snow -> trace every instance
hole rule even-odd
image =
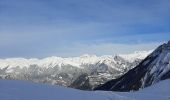
[[[162,81],[161,81],[158,83],[151,86],[147,88],[145,88],[136,92],[126,93],[128,92],[124,93],[118,93],[119,95],[123,95],[129,97],[129,98],[133,98],[133,100],[170,100],[170,91],[169,93],[170,89],[169,85],[170,83],[170,79]]]
[[[47,68],[49,67],[53,67],[57,66],[62,67],[64,65],[71,65],[75,67],[82,68],[81,64],[82,65],[86,65],[95,64],[99,62],[102,62],[106,60],[110,61],[115,62],[114,59],[115,56],[109,55],[100,56],[92,55],[84,54],[86,55],[83,55],[79,57],[67,57],[69,58],[55,57],[55,56],[42,59],[33,58],[29,59],[21,58],[12,58],[4,59],[0,59],[0,69],[2,69],[8,66],[8,69],[16,67],[21,67],[19,68],[27,67],[27,68],[31,65],[36,65]],[[140,52],[136,52],[133,54],[119,55],[122,57],[126,60],[133,62],[136,59],[144,59],[150,52],[151,51],[146,52],[148,51],[142,51]]]
[[[170,90],[169,83],[170,85],[170,80],[167,80],[159,82],[159,83],[152,86],[144,89],[137,92],[117,92],[97,91],[84,91],[73,89],[68,88],[64,87],[54,86],[39,84],[24,81],[10,80],[0,80],[0,99],[3,100],[170,100]]]
[[[160,80],[162,76],[169,72],[170,70],[170,52],[168,50],[164,49],[162,51],[158,56],[150,65],[150,69],[149,70],[151,71],[147,72],[151,75],[153,74],[154,78],[154,82],[153,80],[152,84]],[[146,74],[145,77],[148,77]],[[146,82],[146,80],[143,81]]]

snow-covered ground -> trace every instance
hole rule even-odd
[[[170,80],[167,80],[159,82],[159,83],[152,86],[144,89],[137,92],[115,92],[95,91],[84,91],[73,89],[67,88],[65,87],[53,86],[41,84],[38,84],[24,81],[10,80],[0,80],[0,100],[170,100],[170,90],[169,83],[170,85]]]

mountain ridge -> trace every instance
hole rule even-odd
[[[16,66],[14,67],[18,66],[22,66],[26,67],[30,65],[37,64],[38,64],[44,67],[45,67],[45,65],[43,66],[42,62],[43,63],[50,63],[58,65],[67,64],[78,66],[80,66],[82,64],[92,64],[96,63],[100,61],[109,60],[113,60],[115,56],[119,56],[126,60],[134,59],[143,59],[150,53],[151,53],[152,50],[148,50],[150,51],[135,51],[134,53],[128,54],[113,55],[106,55],[100,56],[85,54],[81,56],[77,57],[60,57],[54,56],[41,59],[35,58],[25,59],[27,58],[12,58],[0,59],[0,68],[3,68],[3,66],[13,66],[11,67]],[[132,62],[134,60],[130,61]]]
[[[129,59],[134,58],[133,60],[127,60],[122,57],[117,55],[113,56],[109,55],[105,56],[87,55],[88,54],[79,57],[75,57],[71,58],[71,57],[67,58],[55,57],[50,57],[42,59],[30,59],[18,58],[4,59],[0,59],[0,78],[5,79],[6,79],[29,80],[34,82],[50,84],[56,85],[69,86],[75,88],[81,89],[85,89],[84,86],[88,86],[87,89],[90,90],[100,84],[102,84],[109,80],[114,79],[119,77],[125,73],[129,70],[133,68],[140,63],[141,60],[144,59],[144,55],[146,56],[151,52],[137,52],[139,53],[130,54],[128,55]],[[79,81],[79,77],[81,79],[86,79],[83,81]],[[87,84],[82,84],[82,83],[86,83]],[[133,56],[136,55],[138,56]]]
[[[124,91],[139,90],[140,88],[144,88],[156,83],[160,81],[165,79],[170,78],[170,40],[168,43],[164,43],[164,44],[160,46],[155,50],[141,62],[140,62],[138,66],[130,70],[125,74],[120,77],[121,78],[111,80],[111,81],[106,82],[106,83],[95,88],[95,90],[105,90],[120,91]]]

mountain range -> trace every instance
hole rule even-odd
[[[131,69],[133,68],[141,62],[147,55],[151,53],[151,51],[142,51],[140,52],[136,52],[132,54],[125,54],[110,56],[112,55],[108,55],[97,57],[99,56],[93,55],[86,55],[88,54],[78,57],[71,57],[67,58],[57,57],[50,57],[42,59],[33,58],[29,59],[21,58],[16,58],[0,59],[0,79],[4,79],[27,80],[40,83],[43,83],[62,86],[71,87],[84,90],[91,90],[95,87],[108,81],[114,79],[116,79],[123,75]]]

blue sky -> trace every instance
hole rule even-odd
[[[90,54],[103,55],[125,53],[129,53],[140,50],[149,50],[155,48],[162,43],[170,40],[170,0],[0,0],[0,58],[17,57],[24,57],[28,58],[33,57],[37,57],[39,58],[51,56],[61,56],[65,57],[70,56],[78,56],[84,54]]]

